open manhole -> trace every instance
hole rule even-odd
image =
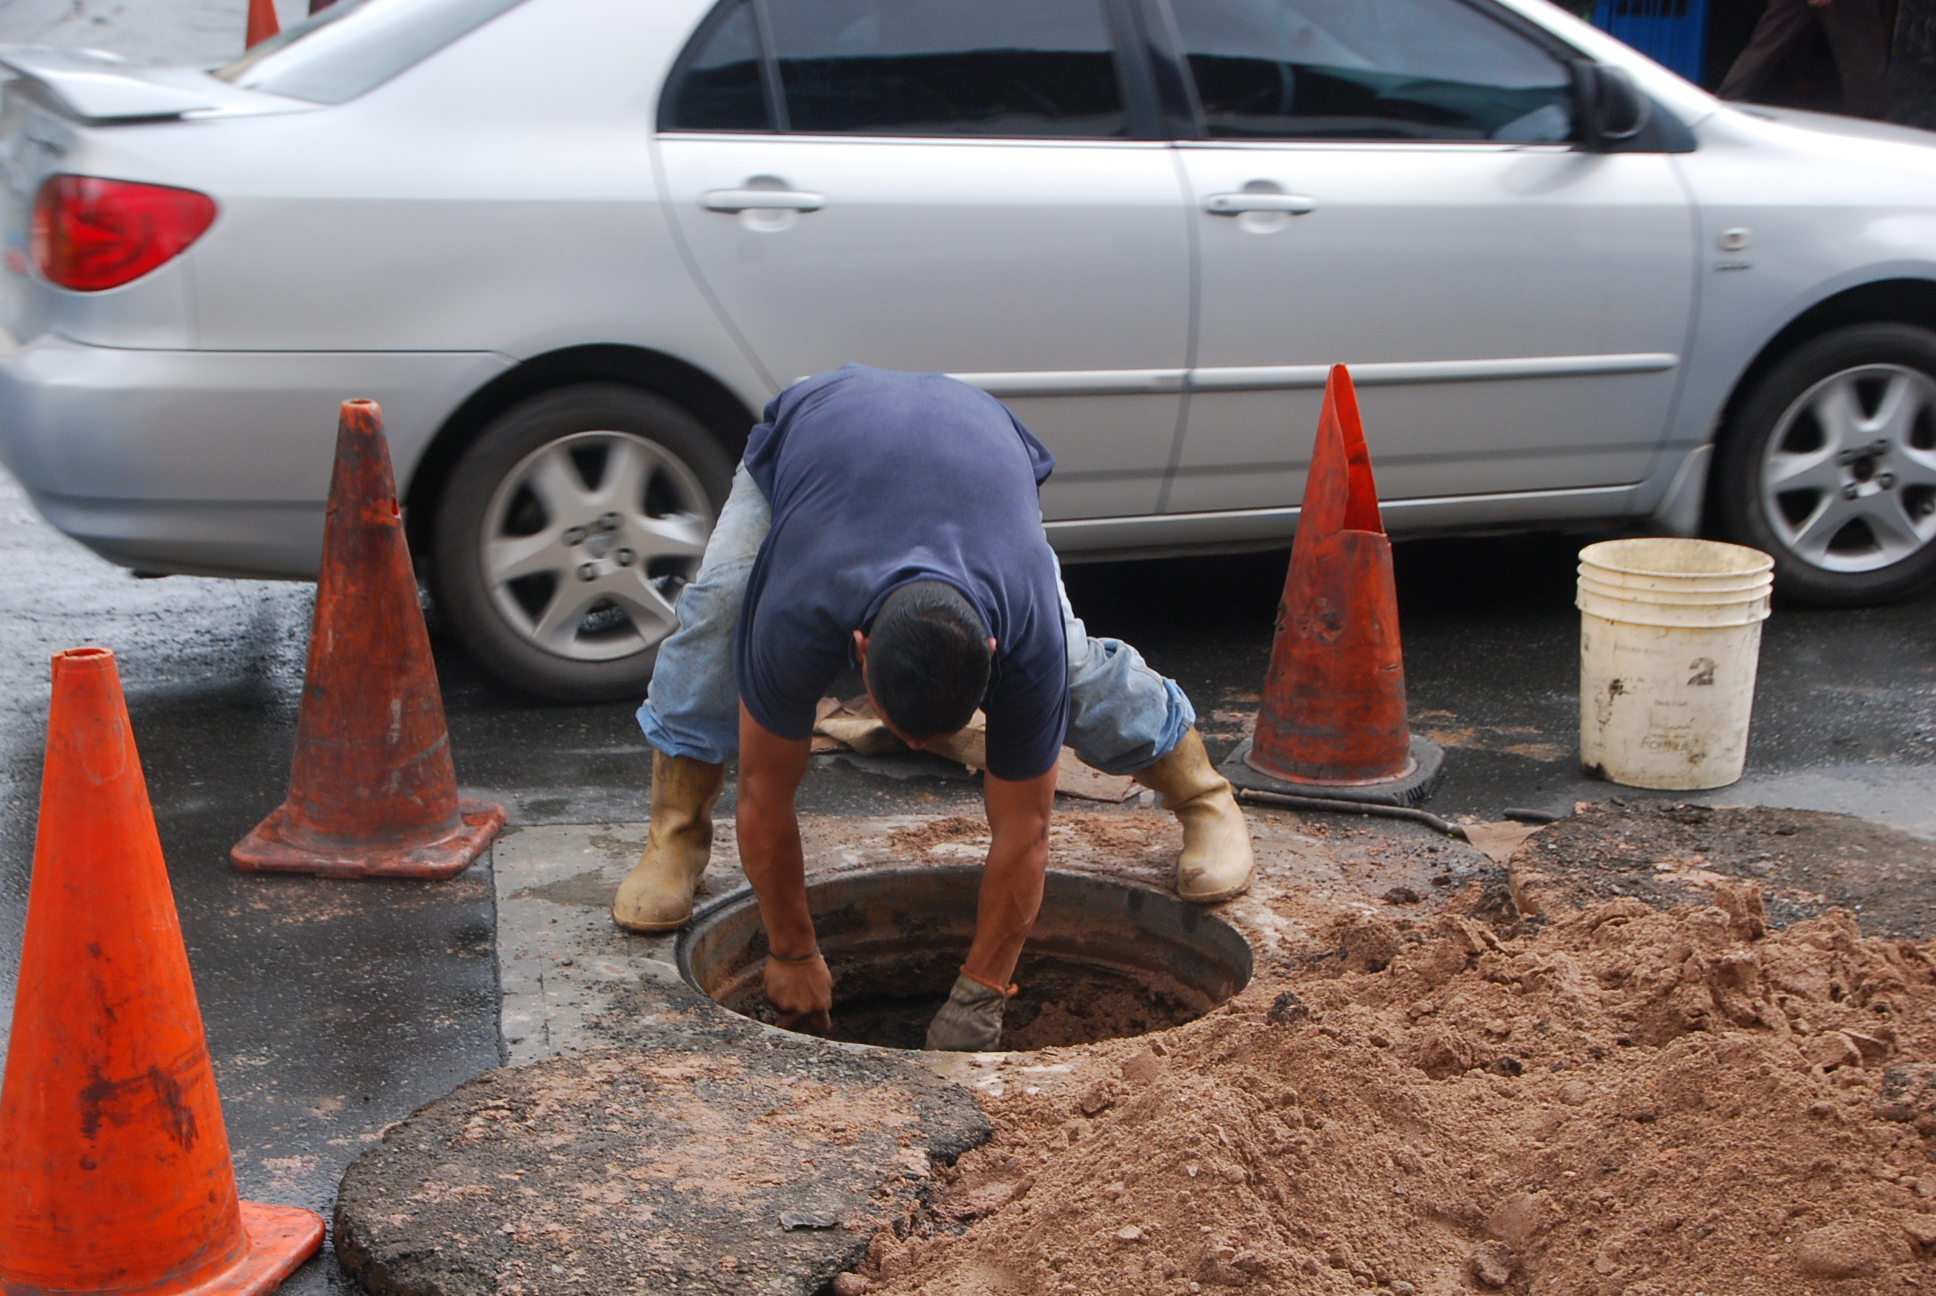
[[[1015,975],[1021,993],[1006,1007],[1002,1048],[1017,1050],[1090,1043],[1158,1031],[1198,1018],[1245,987],[1253,971],[1252,952],[1242,935],[1228,923],[1171,895],[1093,875],[1050,870],[1041,912]],[[808,876],[809,901],[823,953],[834,977],[833,1039],[905,1050],[921,1048],[929,1020],[945,999],[971,943],[982,870],[976,865],[844,869]],[[678,966],[688,983],[734,1012],[769,1022],[777,1020],[760,991],[767,945],[753,892],[744,888],[713,901],[698,912],[677,943]]]

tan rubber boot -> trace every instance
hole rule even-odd
[[[611,910],[614,923],[633,931],[649,933],[672,931],[684,925],[692,914],[694,895],[708,863],[713,835],[712,811],[723,789],[725,767],[654,751],[648,842],[636,866],[621,884]]]
[[[1250,888],[1254,860],[1248,827],[1234,797],[1230,783],[1210,765],[1201,737],[1193,727],[1169,754],[1133,776],[1135,781],[1160,793],[1163,805],[1184,825],[1184,844],[1177,863],[1176,889],[1180,897],[1193,903],[1210,904],[1233,898]]]

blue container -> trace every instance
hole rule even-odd
[[[1592,22],[1602,29],[1697,85],[1702,77],[1708,0],[1598,0]]]

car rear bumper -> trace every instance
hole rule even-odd
[[[381,403],[400,487],[406,485],[430,438],[465,398],[514,362],[490,352],[284,352],[135,350],[94,347],[48,336],[0,355],[0,456],[51,524],[116,563],[148,571],[303,578],[315,575],[339,404],[344,398],[369,397]]]

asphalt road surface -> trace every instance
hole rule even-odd
[[[137,580],[49,529],[11,480],[0,476],[0,1020],[9,1019],[33,840],[51,653],[93,643],[116,650],[188,942],[244,1194],[327,1210],[341,1170],[384,1126],[500,1061],[489,860],[445,884],[351,883],[238,875],[225,852],[284,795],[313,591],[305,584],[177,578]],[[1447,743],[1449,774],[1431,809],[1494,818],[1508,804],[1563,808],[1618,792],[1577,773],[1577,614],[1570,603],[1577,538],[1531,536],[1405,543],[1396,550],[1414,725]],[[1935,834],[1936,592],[1890,607],[1837,613],[1779,607],[1766,629],[1748,779],[1707,799],[1843,810]],[[1125,637],[1190,691],[1216,757],[1234,742],[1264,677],[1283,554],[1072,567],[1070,593],[1093,632]],[[642,821],[649,759],[627,703],[569,707],[536,702],[490,682],[440,640],[439,664],[463,789],[504,802],[514,824]],[[822,757],[803,789],[804,810],[873,814],[971,806],[977,788],[963,777],[886,778]],[[321,1290],[342,1280],[326,1262],[299,1275],[296,1290]]]

